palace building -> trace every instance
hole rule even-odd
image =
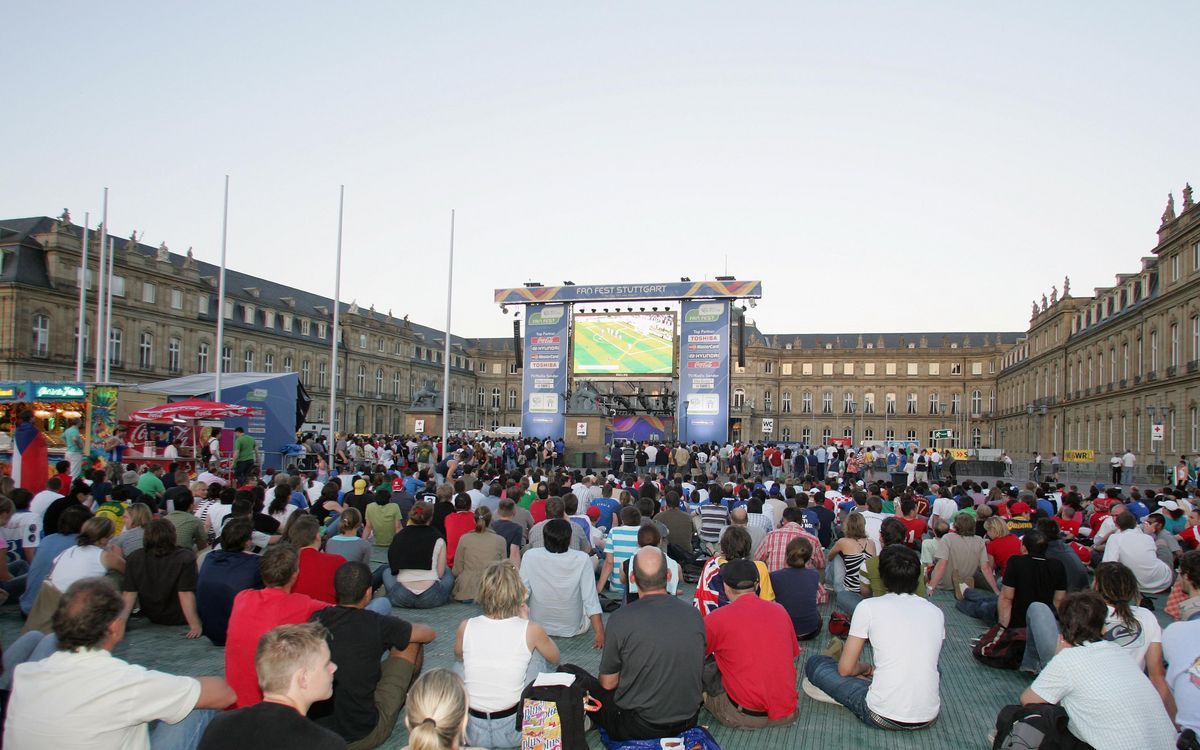
[[[928,446],[935,430],[951,429],[953,446],[1000,448],[1017,457],[1036,451],[1094,450],[1101,464],[1108,453],[1131,447],[1145,462],[1200,451],[1200,213],[1187,187],[1178,216],[1172,202],[1163,215],[1157,243],[1134,272],[1116,275],[1113,285],[1074,297],[1067,283],[1035,307],[1024,332],[807,333],[768,334],[747,323],[744,365],[731,373],[731,439],[816,442],[846,436],[856,443],[911,439]],[[451,338],[450,384],[442,387],[444,332],[411,321],[408,314],[342,303],[338,362],[330,364],[332,299],[228,268],[224,309],[217,311],[219,267],[167,249],[115,238],[110,382],[143,383],[212,370],[219,364],[228,372],[296,372],[313,399],[310,422],[328,422],[329,387],[335,368],[341,381],[334,429],[358,432],[402,432],[414,396],[429,381],[450,398],[450,429],[520,425],[521,377],[511,338]],[[89,306],[83,331],[86,381],[95,374],[95,279],[79,277],[82,229],[65,216],[0,220],[0,380],[73,380],[76,362],[79,284],[87,282]],[[225,316],[224,351],[215,351],[216,314]],[[88,256],[98,258],[99,244],[93,232]],[[1151,441],[1151,425],[1162,425],[1162,440]]]

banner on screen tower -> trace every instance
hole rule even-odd
[[[538,438],[560,438],[564,436],[564,394],[566,390],[568,339],[568,314],[566,305],[528,305],[525,326],[523,373],[523,407],[522,432],[524,436]]]
[[[713,442],[724,443],[728,439],[730,343],[729,339],[730,303],[726,301],[688,301],[682,303],[680,346],[679,423],[683,426],[679,438],[692,442]]]

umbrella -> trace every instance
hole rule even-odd
[[[227,417],[246,417],[253,416],[256,410],[252,407],[195,399],[190,399],[135,411],[129,414],[130,421],[154,422],[178,419],[186,420],[207,419]]]

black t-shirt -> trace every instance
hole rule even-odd
[[[373,731],[378,719],[374,698],[375,690],[381,675],[381,657],[390,648],[403,649],[408,647],[412,631],[411,624],[402,619],[361,609],[336,606],[317,611],[310,620],[321,623],[330,630],[331,659],[337,665],[332,699],[314,705],[308,714],[314,718],[330,716],[329,725],[349,742],[360,739]]]
[[[153,623],[164,625],[182,625],[187,623],[179,601],[178,592],[195,592],[197,583],[197,567],[195,553],[190,550],[178,548],[163,556],[150,555],[145,549],[139,549],[130,554],[126,561],[126,568],[123,580],[123,591],[137,593],[141,612]]]
[[[1065,568],[1060,560],[1033,557],[1029,555],[1022,555],[1009,558],[1005,571],[1003,585],[1014,589],[1010,627],[1018,628],[1026,626],[1026,610],[1032,602],[1041,602],[1053,608],[1053,599],[1056,591],[1066,591],[1068,587]]]
[[[606,626],[605,644],[599,670],[601,674],[619,674],[619,683],[615,692],[616,703],[620,708],[636,710],[644,720],[658,724],[669,724],[695,718],[702,701],[702,672],[705,655],[705,627],[699,611],[676,597],[664,594],[641,597],[613,613]]]
[[[226,712],[218,712],[207,728],[196,750],[261,750],[266,747],[289,748],[303,748],[307,750],[346,750],[348,744],[340,736],[301,715],[293,708],[276,703],[262,702],[255,705]]]
[[[770,578],[776,601],[786,609],[792,621],[793,627],[797,636],[807,635],[820,628],[822,623],[822,618],[816,603],[816,598],[820,575],[815,569],[788,567],[771,573]]]
[[[47,535],[57,533],[58,529],[58,523],[63,511],[75,504],[79,504],[76,498],[69,494],[53,501],[47,508],[43,516],[42,523],[42,528]]]
[[[522,526],[512,521],[501,519],[497,519],[491,525],[491,529],[506,540],[506,545],[514,545],[519,548],[523,545],[524,534]],[[506,546],[505,551],[506,557],[509,552],[509,547]]]
[[[818,519],[817,536],[823,547],[828,547],[832,542],[833,527],[835,523],[835,513],[821,504],[808,506],[808,510],[814,513]]]

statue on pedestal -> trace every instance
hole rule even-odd
[[[184,268],[194,268],[195,264],[195,261],[193,253],[193,249],[190,245],[186,254],[184,264]]]
[[[1032,303],[1032,316],[1035,317],[1037,316],[1039,311],[1036,299]]]
[[[1162,224],[1165,224],[1175,219],[1176,217],[1174,204],[1173,193],[1169,193],[1167,205],[1162,215]]]
[[[1050,305],[1052,306],[1056,303],[1058,298],[1057,287],[1052,285],[1052,289],[1050,297]]]
[[[434,379],[426,378],[422,387],[414,395],[412,403],[412,407],[421,407],[440,408],[441,396]]]
[[[156,259],[159,261],[169,261],[169,250],[164,240],[160,245],[156,252]]]
[[[1188,182],[1183,190],[1183,209],[1185,210],[1189,208],[1193,205],[1193,190]]]
[[[1041,311],[1046,311],[1048,306],[1046,294],[1043,294],[1041,300]]]
[[[1067,298],[1069,295],[1070,282],[1069,281],[1069,276],[1065,276],[1064,280],[1063,299]]]
[[[58,218],[59,223],[65,227],[71,225],[71,217],[68,209],[64,207],[62,214]]]

